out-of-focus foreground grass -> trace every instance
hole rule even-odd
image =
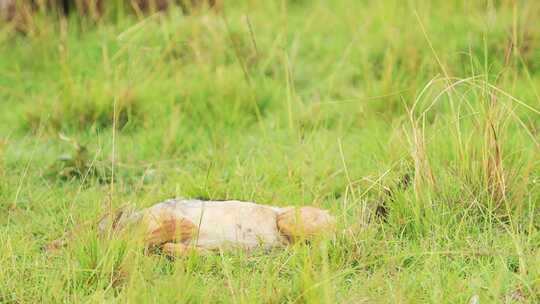
[[[0,303],[118,302],[349,303],[464,303],[477,296],[482,303],[540,302],[540,233],[539,228],[540,172],[540,4],[535,1],[247,1],[225,1],[223,11],[204,10],[184,15],[180,9],[142,17],[120,10],[112,10],[96,22],[72,16],[62,21],[51,15],[36,14],[26,35],[8,26],[0,27]],[[226,252],[210,256],[192,256],[172,261],[159,255],[148,255],[128,241],[99,239],[92,224],[106,211],[130,201],[141,208],[173,196],[247,200],[276,205],[312,205],[329,208],[338,218],[341,232],[334,238],[269,252]],[[74,241],[55,254],[46,254],[41,247],[72,229],[78,232]]]

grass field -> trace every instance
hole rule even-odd
[[[540,4],[536,1],[378,1],[226,0],[222,12],[203,11],[184,16],[179,8],[142,18],[113,6],[97,23],[73,16],[61,22],[52,15],[37,14],[24,34],[8,26],[0,26],[0,303],[470,303],[539,303],[540,294],[540,162]],[[236,251],[174,260],[145,252],[128,239],[108,240],[97,236],[94,223],[105,212],[130,202],[141,208],[174,196],[248,200],[273,205],[312,205],[330,209],[338,218],[340,232],[334,237],[267,253]],[[46,254],[42,246],[75,228],[75,240],[57,253]]]

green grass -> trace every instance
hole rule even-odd
[[[179,9],[144,19],[113,9],[96,24],[72,16],[63,24],[51,16],[36,15],[33,28],[26,36],[4,26],[0,30],[0,303],[120,302],[139,303],[466,303],[477,294],[481,303],[540,302],[540,230],[538,204],[540,200],[540,59],[540,4],[535,1],[292,1],[226,1],[224,13],[202,12],[184,16]],[[141,208],[172,196],[249,200],[272,205],[313,205],[330,209],[338,218],[340,229],[353,228],[332,238],[267,253],[226,252],[212,256],[193,256],[173,261],[161,256],[148,254],[128,240],[105,240],[98,237],[92,223],[111,208],[131,202]],[[77,232],[76,240],[59,253],[45,254],[42,246],[74,228]],[[386,205],[386,218],[373,217],[377,206]]]

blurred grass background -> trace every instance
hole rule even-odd
[[[540,197],[540,27],[540,4],[535,1],[292,1],[224,1],[221,10],[199,9],[186,14],[179,6],[162,13],[137,15],[112,2],[98,20],[70,14],[66,19],[45,11],[35,13],[24,33],[9,24],[0,27],[0,303],[70,302],[231,303],[465,303],[477,295],[483,303],[532,303],[540,301],[540,238],[537,207]],[[131,202],[142,208],[173,196],[247,200],[276,205],[313,205],[330,209],[349,232],[335,238],[266,253],[231,252],[171,261],[158,255],[147,255],[127,240],[101,240],[90,224],[112,207]],[[44,254],[41,246],[72,229],[80,231],[76,241],[58,254]]]

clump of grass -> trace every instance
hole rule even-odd
[[[87,147],[78,143],[76,140],[69,138],[64,135],[60,134],[60,139],[70,144],[71,148],[71,152],[60,155],[57,160],[49,169],[49,176],[65,181],[81,180],[84,183],[94,179],[100,183],[108,183],[111,179],[111,169],[109,164],[103,164],[103,162],[90,155]]]
[[[96,87],[95,83],[89,82],[81,86],[67,87],[68,91],[63,93],[62,96],[54,97],[52,101],[45,101],[38,107],[35,106],[29,107],[26,113],[26,124],[32,130],[36,130],[43,124],[44,128],[55,133],[59,131],[70,129],[87,130],[91,128],[98,129],[103,129],[110,128],[114,125],[118,130],[127,127],[130,123],[135,126],[138,119],[144,120],[144,115],[141,108],[141,102],[132,90],[128,89],[108,89]]]
[[[112,288],[117,293],[121,292],[123,285],[124,287],[129,275],[129,270],[130,258],[133,258],[133,252],[129,253],[128,244],[125,240],[121,241],[107,241],[103,238],[92,234],[87,233],[80,236],[74,243],[79,245],[69,247],[66,253],[71,256],[75,265],[75,269],[85,269],[82,271],[73,273],[65,272],[67,276],[65,283],[65,288],[71,292],[79,294],[81,286],[85,286],[84,295],[90,295],[102,289]]]

